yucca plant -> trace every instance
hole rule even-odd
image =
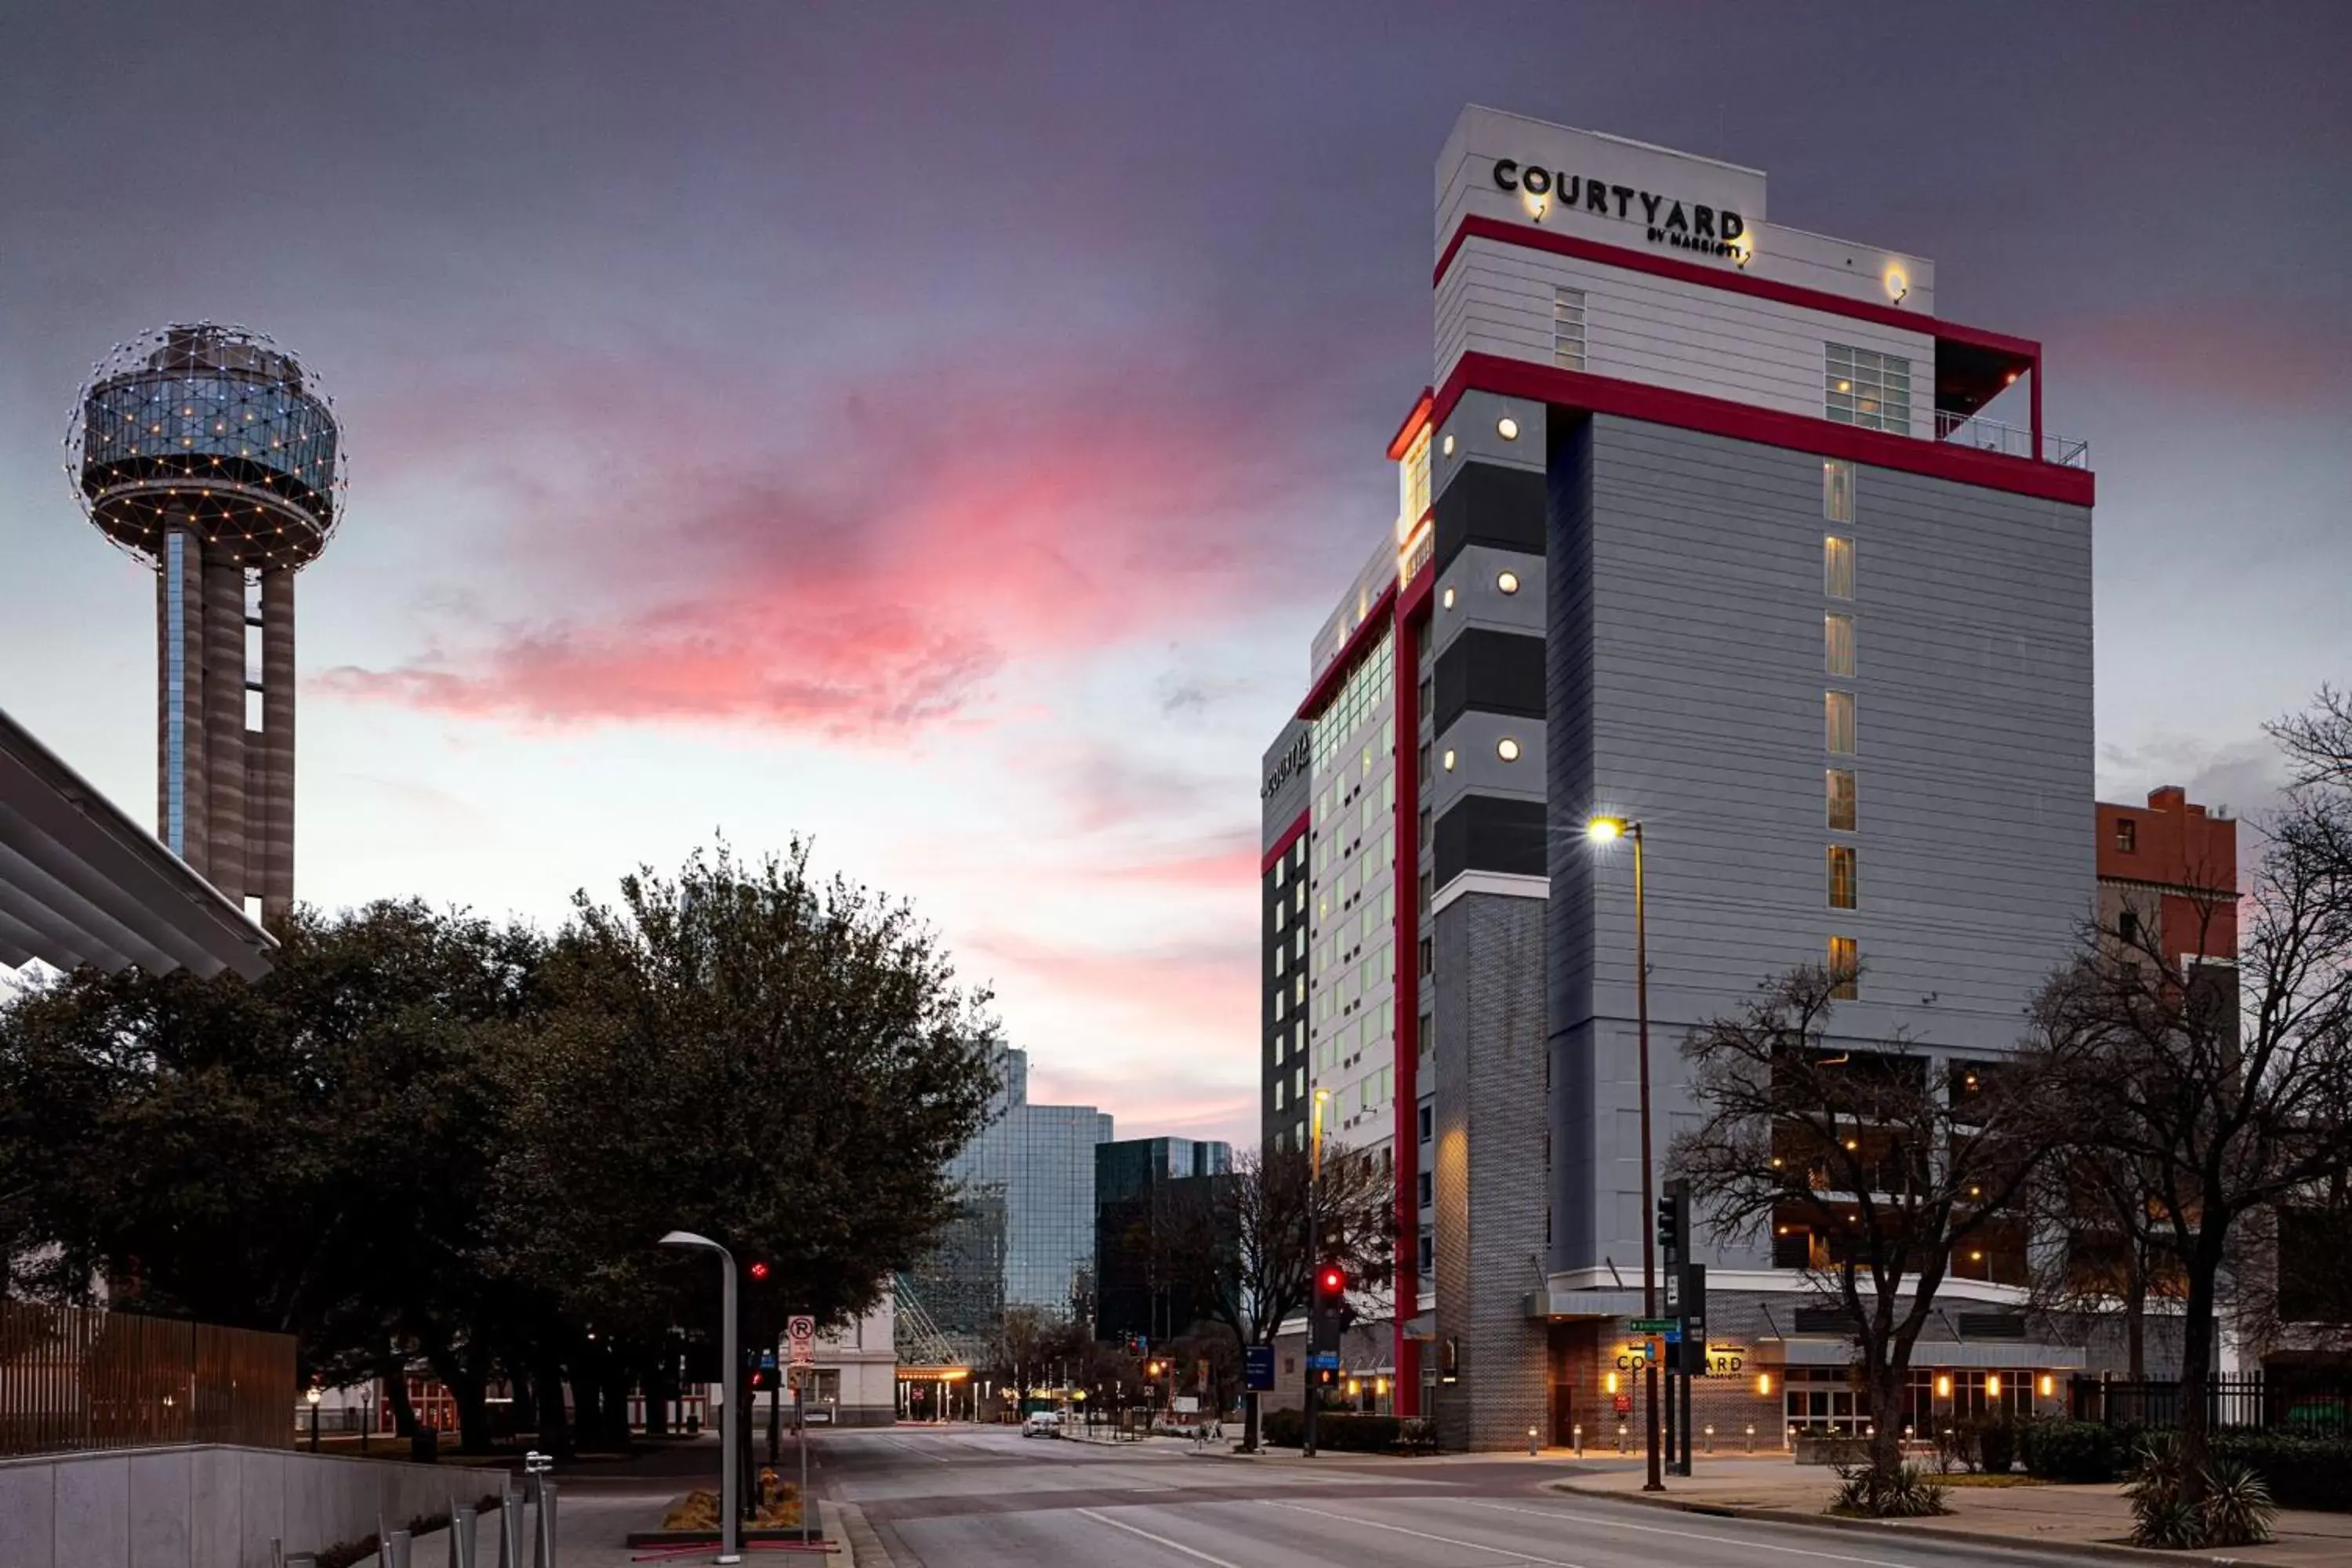
[[[1892,1474],[1884,1474],[1869,1467],[1840,1468],[1841,1485],[1832,1499],[1829,1512],[1853,1517],[1874,1518],[1911,1518],[1940,1515],[1949,1511],[1945,1501],[1946,1489],[1915,1464],[1906,1463]]]
[[[2217,1547],[2259,1544],[2272,1540],[2270,1523],[2276,1511],[2270,1489],[2264,1480],[2246,1464],[2224,1459],[2215,1461],[2206,1469],[2201,1515],[2204,1534],[2200,1545]]]

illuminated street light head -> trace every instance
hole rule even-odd
[[[1586,827],[1586,834],[1589,839],[1597,843],[1606,843],[1619,839],[1627,833],[1629,826],[1625,819],[1616,816],[1596,816],[1589,819]]]

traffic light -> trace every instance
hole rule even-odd
[[[1688,1192],[1687,1184],[1678,1181],[1668,1184],[1664,1194],[1656,1200],[1656,1243],[1663,1260],[1670,1268],[1683,1263],[1688,1226]]]
[[[1339,1384],[1339,1373],[1336,1368],[1328,1367],[1315,1368],[1314,1382],[1318,1388],[1334,1387]]]
[[[1318,1311],[1336,1312],[1344,1307],[1347,1289],[1347,1275],[1343,1267],[1335,1261],[1323,1264],[1316,1272],[1313,1305]]]
[[[751,1280],[754,1283],[763,1282],[769,1279],[772,1268],[766,1259],[753,1259],[748,1266],[747,1272]]]

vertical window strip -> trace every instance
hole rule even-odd
[[[1825,742],[1827,751],[1835,755],[1851,755],[1856,752],[1856,727],[1855,699],[1853,693],[1830,689],[1825,694]]]
[[[1856,781],[1854,773],[1848,769],[1831,768],[1826,770],[1827,824],[1830,830],[1851,832],[1856,830],[1857,812]]]
[[[1856,909],[1858,900],[1858,853],[1853,846],[1832,845],[1827,847],[1828,901],[1831,908],[1848,910]]]
[[[1586,327],[1585,297],[1583,290],[1557,287],[1554,291],[1554,312],[1553,324],[1555,364],[1559,367],[1580,370],[1586,369]]]
[[[1823,463],[1823,504],[1825,520],[1848,525],[1853,521],[1854,475],[1853,463],[1837,459],[1825,459]]]
[[[1855,673],[1855,646],[1854,625],[1852,616],[1832,613],[1824,616],[1825,658],[1826,673],[1832,677],[1853,678]]]
[[[1827,940],[1827,965],[1832,983],[1831,995],[1835,1000],[1858,1000],[1858,942],[1853,937],[1833,935]]]
[[[186,578],[184,551],[187,535],[175,529],[166,533],[166,847],[185,859],[184,788],[185,768],[185,605]]]
[[[1852,599],[1854,595],[1854,542],[1851,537],[1826,533],[1823,539],[1823,590],[1826,596],[1840,599]]]

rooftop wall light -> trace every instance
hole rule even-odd
[[[1496,752],[1499,758],[1506,762],[1515,762],[1519,758],[1521,751],[1520,743],[1514,738],[1507,736],[1498,740],[1496,743]]]
[[[1506,570],[1499,574],[1496,579],[1496,584],[1498,591],[1507,595],[1514,595],[1519,590],[1520,581],[1516,573]]]
[[[1454,455],[1455,448],[1455,437],[1450,431],[1443,438],[1441,444],[1441,452],[1444,457],[1450,458]]]
[[[1909,281],[1906,271],[1900,265],[1891,265],[1885,272],[1883,281],[1890,300],[1898,304],[1906,299],[1909,290]]]
[[[1498,436],[1505,441],[1515,441],[1518,437],[1521,430],[1516,419],[1506,414],[1497,420],[1496,428]]]

